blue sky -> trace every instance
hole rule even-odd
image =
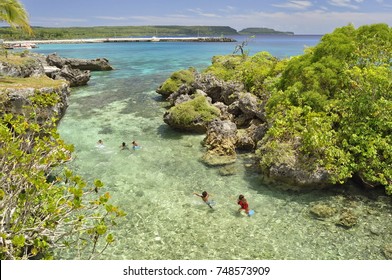
[[[59,27],[80,26],[110,26],[133,25],[214,25],[229,26],[239,30],[248,27],[266,27],[281,31],[292,31],[298,34],[323,34],[331,32],[336,28],[351,23],[357,27],[361,25],[383,22],[392,26],[392,0],[314,0],[310,1],[258,0],[136,0],[21,0],[29,14],[31,26]]]

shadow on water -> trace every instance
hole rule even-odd
[[[185,138],[189,136],[202,136],[203,134],[194,133],[188,132],[179,131],[172,128],[168,125],[166,124],[162,124],[158,126],[157,131],[158,135],[163,138],[165,139],[178,140]]]

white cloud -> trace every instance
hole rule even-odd
[[[236,11],[238,9],[232,6],[227,6],[224,8],[219,9],[220,12],[227,13],[232,13]]]
[[[216,14],[203,12],[201,9],[188,9],[188,11],[189,11],[198,15],[198,16],[207,17],[218,17],[220,16]]]
[[[388,3],[388,4],[383,0],[376,0],[376,2],[382,6],[384,8],[388,8],[388,9],[392,8],[392,3]]]
[[[272,6],[282,8],[290,8],[297,9],[301,10],[306,9],[312,6],[313,5],[311,1],[290,1],[280,4],[272,4]]]
[[[82,25],[82,23],[84,23],[88,22],[88,20],[84,18],[61,18],[57,17],[53,18],[47,17],[36,17],[38,18],[34,18],[34,21],[30,21],[31,26],[75,26],[75,24]]]
[[[105,16],[98,16],[94,18],[99,19],[113,21],[123,21],[129,19],[125,17],[121,17]]]
[[[328,1],[329,4],[335,6],[341,7],[345,7],[354,9],[358,9],[359,8],[358,6],[351,3],[351,0],[332,0]],[[354,2],[358,3],[362,2],[362,0],[355,0]]]

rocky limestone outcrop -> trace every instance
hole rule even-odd
[[[183,100],[189,100],[191,95],[195,92],[194,88],[193,88],[188,85],[184,84],[180,86],[178,90],[172,93],[168,94],[168,95],[166,100],[169,101],[171,106],[174,106],[183,102],[185,101]],[[205,95],[205,93],[202,94]]]
[[[221,102],[217,102],[213,104],[212,105],[220,110],[220,119],[223,120],[227,120],[232,121],[234,120],[234,116],[229,112],[229,106],[228,106]]]
[[[65,65],[60,69],[56,67],[58,69],[51,69],[51,71],[47,71],[46,74],[51,78],[57,80],[61,79],[65,80],[69,82],[71,87],[74,87],[86,85],[90,79],[91,75],[90,71],[86,70],[84,71],[77,69],[71,68],[71,66],[67,65]]]
[[[273,147],[268,145],[268,139],[264,139],[269,127],[267,120],[265,109],[266,98],[261,98],[245,90],[244,85],[238,82],[224,81],[211,74],[202,74],[195,71],[189,73],[188,82],[178,86],[176,91],[162,92],[162,85],[159,93],[169,101],[171,107],[164,115],[164,122],[176,129],[203,133],[207,134],[203,145],[208,148],[201,161],[210,166],[221,166],[230,164],[236,161],[238,150],[253,153],[257,152],[257,157],[259,161],[257,165],[262,167],[260,171],[266,174],[270,180],[281,183],[278,185],[291,189],[299,190],[306,189],[323,188],[330,185],[332,175],[322,167],[309,164],[309,159],[298,153],[300,142],[291,147],[292,143],[282,143],[283,147]],[[185,126],[175,121],[172,112],[178,109],[184,115],[190,115],[189,111],[182,110],[181,106],[193,99],[196,94],[205,96],[210,104],[219,109],[220,114],[212,122],[203,122],[198,116]],[[268,159],[274,159],[270,163]]]
[[[195,73],[195,80],[192,86],[195,89],[199,89],[206,93],[212,99],[212,103],[221,102],[227,105],[231,104],[238,99],[241,92],[244,92],[244,88],[243,84],[234,82],[228,82],[221,80],[210,74],[205,75],[197,73]]]
[[[28,109],[32,103],[31,98],[39,94],[44,94],[55,93],[59,98],[55,105],[52,106],[40,107],[35,110],[37,121],[43,121],[49,118],[54,117],[61,119],[64,115],[68,106],[68,97],[70,94],[70,89],[68,83],[64,82],[59,86],[55,87],[51,87],[33,88],[29,87],[16,89],[8,89],[0,91],[2,101],[0,105],[1,105],[0,110],[3,113],[11,113],[15,115],[29,115],[31,109]]]
[[[27,58],[26,63],[20,64],[14,64],[8,63],[4,61],[0,61],[0,75],[4,76],[15,77],[20,77],[24,78],[34,76],[40,76],[44,74],[44,69],[42,65],[39,60],[33,59],[28,59]]]
[[[46,119],[55,116],[60,120],[65,113],[68,103],[67,99],[70,93],[70,86],[77,86],[86,85],[91,76],[90,71],[104,71],[114,69],[108,64],[108,60],[101,58],[92,60],[76,59],[68,59],[62,58],[55,54],[47,56],[34,53],[22,53],[19,60],[11,59],[12,62],[0,62],[0,75],[7,77],[25,78],[32,77],[36,77],[42,79],[42,88],[35,86],[31,88],[28,84],[24,87],[15,88],[3,86],[3,88],[0,92],[1,97],[0,110],[1,113],[7,113],[27,115],[30,113],[29,108],[32,103],[32,99],[40,94],[45,95],[45,94],[54,93],[58,95],[58,101],[52,106],[42,106],[35,109],[38,121]],[[51,86],[45,86],[45,79],[39,76],[46,76],[55,80],[64,80],[64,82],[60,82],[53,86],[53,82],[47,83]]]
[[[275,142],[271,146],[268,138],[263,137],[263,139],[257,143],[257,155],[259,156],[263,172],[267,174],[269,178],[276,182],[280,182],[282,187],[296,190],[307,189],[319,189],[329,186],[331,181],[331,174],[322,167],[318,166],[310,156],[303,155],[298,151],[300,146],[300,138],[295,138],[296,142]]]
[[[202,161],[208,165],[214,166],[230,164],[236,161],[236,153],[235,149],[236,139],[237,130],[236,125],[228,120],[223,120],[215,119],[209,124],[206,137],[204,140],[204,143],[207,148],[206,153],[202,156]]]
[[[25,78],[27,77],[40,76],[45,75],[56,80],[62,79],[68,81],[71,87],[74,87],[86,85],[89,81],[91,77],[90,71],[104,71],[113,69],[108,63],[107,59],[101,58],[92,60],[74,59],[68,59],[62,58],[55,54],[47,56],[34,53],[22,54],[25,58],[24,63],[18,64],[13,64],[5,62],[0,62],[0,74],[4,76]]]
[[[250,119],[257,118],[263,121],[264,122],[266,122],[266,118],[264,106],[263,102],[254,95],[248,92],[244,92],[246,93],[241,93],[238,98],[238,107],[241,111],[245,119]]]
[[[106,71],[113,70],[113,67],[111,66],[106,58],[86,59],[63,58],[54,53],[47,56],[46,59],[47,63],[51,66],[55,66],[61,69],[62,68],[66,65],[68,65],[72,68],[77,69],[84,71],[84,70],[95,71]]]
[[[285,164],[271,164],[269,171],[269,177],[275,181],[285,183],[289,186],[293,186],[293,188],[298,190],[297,186],[301,189],[307,188],[312,189],[323,188],[328,186],[329,173],[322,169],[309,171],[305,169],[299,164],[292,166]]]
[[[87,84],[90,79],[91,75],[90,71],[106,71],[113,70],[113,67],[109,63],[107,59],[103,58],[91,59],[92,60],[85,59],[63,58],[55,54],[49,54],[46,58],[44,62],[43,62],[46,75],[54,79],[64,79],[69,82],[71,87],[82,86]]]

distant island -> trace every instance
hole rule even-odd
[[[266,28],[258,28],[256,27],[248,28],[238,31],[228,26],[193,26],[160,25],[156,26],[107,26],[85,27],[32,27],[34,34],[33,36],[29,36],[23,33],[19,30],[8,27],[0,27],[0,39],[7,40],[48,40],[71,39],[96,38],[105,38],[109,37],[114,38],[127,37],[158,36],[156,37],[179,36],[194,36],[201,37],[224,36],[247,35],[274,34],[281,34],[292,35],[295,33],[291,32],[275,31],[274,29]]]
[[[271,34],[290,35],[294,35],[294,32],[286,31],[277,31],[273,29],[269,28],[261,27],[263,28],[253,27],[251,28],[246,28],[238,32],[241,35],[256,35]]]

